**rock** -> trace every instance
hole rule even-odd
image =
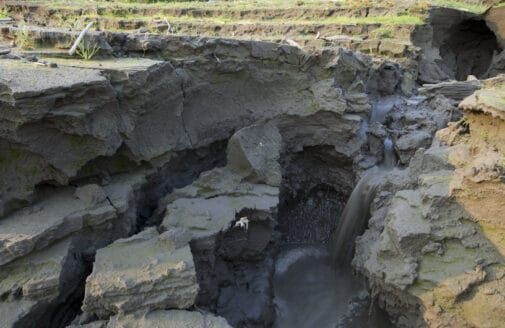
[[[492,61],[488,70],[485,76],[483,77],[491,78],[496,76],[505,72],[505,50],[498,53],[495,52]]]
[[[431,253],[435,253],[438,255],[443,255],[443,249],[442,244],[434,242],[433,242],[424,246],[421,250],[421,252],[423,255]]]
[[[278,130],[273,123],[255,125],[240,130],[230,139],[227,150],[228,163],[226,167],[204,172],[192,185],[176,190],[158,203],[166,209],[161,228],[164,232],[176,228],[181,228],[190,233],[192,239],[208,237],[213,236],[232,227],[232,223],[237,220],[236,214],[248,209],[253,210],[271,212],[277,207],[281,172],[279,160],[282,144],[282,138]]]
[[[173,310],[168,311],[158,310],[143,315],[141,314],[135,314],[123,316],[115,316],[111,318],[106,328],[149,328],[153,327],[164,328],[177,328],[181,327],[202,328],[232,328],[228,324],[225,319],[208,314],[203,314],[196,312]]]
[[[481,111],[490,114],[495,117],[505,120],[505,75],[502,75],[484,82],[484,88],[476,92],[465,99],[460,103],[459,107],[464,110],[471,111]]]
[[[1,267],[0,274],[0,315],[2,319],[2,327],[8,328],[21,327],[35,327],[34,322],[44,323],[44,325],[57,324],[58,318],[55,314],[68,309],[71,305],[65,302],[71,302],[73,294],[78,287],[81,279],[85,277],[85,268],[83,263],[79,261],[79,255],[73,248],[68,238],[46,249],[31,254]]]
[[[278,189],[276,188],[264,185],[256,185],[244,183],[238,187],[230,186],[232,193],[227,194],[225,189],[221,194],[218,189],[217,195],[210,198],[205,197],[205,192],[201,197],[179,198],[170,203],[166,207],[166,214],[160,227],[164,230],[169,230],[174,227],[185,228],[190,232],[193,238],[201,238],[211,236],[230,228],[236,219],[236,214],[245,209],[253,209],[263,211],[271,211],[276,208],[278,201]],[[223,175],[231,173],[224,171],[220,171]],[[183,193],[185,189],[175,192]],[[209,175],[200,178],[205,179]],[[216,193],[215,191],[208,194]]]
[[[386,96],[395,94],[400,86],[402,78],[402,73],[399,64],[385,61],[377,68],[368,84],[368,89],[373,91],[383,96]],[[381,41],[381,43],[379,51],[383,52],[384,51],[391,53],[395,53],[395,51],[401,51],[402,54],[405,51],[406,47],[405,45],[400,45],[386,41]]]
[[[413,131],[406,134],[397,139],[394,145],[395,150],[399,157],[400,162],[404,164],[408,163],[416,150],[420,148],[425,148],[430,146],[432,139],[432,137],[430,133],[423,131]]]
[[[354,83],[358,81],[365,81],[371,65],[371,58],[358,53],[355,53],[350,50],[342,48],[339,48],[335,62],[331,64],[335,69],[335,84],[346,90]]]
[[[408,45],[406,44],[385,40],[381,40],[379,47],[379,53],[393,57],[402,57],[406,52],[408,48]]]
[[[383,296],[379,296],[388,312],[397,318],[396,323],[400,326],[410,327],[421,314],[411,310],[422,304],[424,310],[424,320],[431,326],[465,326],[475,322],[482,322],[481,314],[462,315],[462,309],[467,309],[473,301],[462,296],[471,293],[476,295],[480,301],[492,307],[494,300],[480,298],[481,288],[475,286],[484,285],[489,276],[484,266],[494,263],[501,263],[502,257],[494,246],[474,223],[475,219],[468,211],[471,207],[461,202],[461,198],[455,196],[452,188],[458,176],[450,162],[450,149],[437,143],[432,148],[417,153],[412,163],[411,174],[419,179],[416,189],[398,191],[391,201],[382,232],[373,228],[365,233],[368,239],[359,239],[355,264],[357,268],[371,279],[373,285],[382,290]],[[487,314],[492,322],[498,322],[504,314],[498,311],[492,315]],[[404,306],[391,303],[392,298],[401,301]]]
[[[319,110],[335,112],[336,113],[343,114],[346,109],[346,103],[341,89],[335,86],[335,81],[332,79],[326,79],[318,82],[314,84],[311,88],[314,95],[315,105]]]
[[[71,187],[62,188],[55,190],[49,187],[41,196],[41,200],[33,205],[13,213],[0,221],[0,265],[7,263],[15,259],[46,247],[63,238],[90,228],[96,231],[106,231],[105,239],[121,237],[126,235],[132,230],[135,223],[135,204],[132,204],[135,190],[139,188],[143,177],[142,173],[114,177],[110,184],[102,189],[95,185],[86,186],[77,190]],[[86,200],[75,197],[76,193]],[[104,197],[108,197],[111,203],[105,201]],[[110,227],[108,223],[115,223]]]
[[[83,313],[92,314],[104,319],[113,314],[121,314],[143,309],[150,311],[169,308],[180,309],[188,308],[193,305],[198,291],[195,269],[191,252],[189,245],[177,249],[158,234],[155,228],[150,228],[138,234],[126,239],[119,239],[109,246],[98,250],[92,272],[86,281],[86,293],[83,305]]]
[[[106,328],[107,326],[107,322],[105,321],[97,321],[86,324],[81,324],[83,325],[77,324],[72,324],[66,327],[69,328]]]
[[[453,100],[460,101],[464,99],[472,94],[477,90],[479,90],[482,86],[481,82],[477,80],[468,80],[466,81],[455,81],[443,82],[435,84],[424,84],[422,88],[419,89],[419,93],[427,95],[442,95]]]
[[[386,220],[387,231],[390,240],[396,248],[401,249],[404,254],[411,256],[417,255],[426,244],[429,238],[431,230],[430,224],[423,217],[422,212],[418,210],[421,205],[421,198],[417,192],[405,190],[397,193],[393,199]]]
[[[418,100],[414,98],[405,102],[400,102],[394,105],[392,109],[387,114],[385,123],[390,131],[394,131],[393,134],[394,148],[402,164],[407,164],[411,159],[419,148],[428,148],[432,142],[432,136],[437,130],[446,126],[448,122],[455,119],[454,114],[458,112],[448,98],[439,95],[432,98]]]
[[[166,243],[170,247],[177,249],[181,248],[189,244],[191,240],[192,235],[189,231],[183,228],[176,227],[162,233],[159,237],[160,242]]]
[[[369,104],[369,100],[368,96],[365,92],[365,87],[363,82],[359,81],[352,84],[349,88],[348,92],[345,97],[348,104],[348,108],[345,112],[352,113],[368,113],[371,109],[371,105]]]
[[[125,35],[118,33],[107,33],[107,42],[123,51],[164,51],[162,58],[175,60],[160,61],[143,58],[105,58],[98,61],[82,61],[71,59],[51,59],[59,68],[52,70],[11,60],[1,60],[2,79],[0,88],[7,89],[1,103],[5,108],[0,116],[2,128],[0,135],[0,175],[5,176],[0,183],[0,215],[4,215],[33,201],[35,185],[45,181],[54,181],[58,185],[66,185],[71,180],[86,177],[88,167],[97,161],[108,162],[110,166],[105,174],[115,173],[122,168],[114,160],[121,159],[130,160],[133,165],[163,161],[175,152],[202,147],[228,138],[239,129],[257,122],[274,119],[285,122],[284,127],[296,119],[297,128],[314,137],[311,143],[330,140],[340,147],[351,147],[337,141],[336,135],[354,133],[353,128],[358,119],[344,120],[341,115],[345,108],[340,91],[347,89],[354,79],[350,83],[334,72],[357,72],[367,80],[369,58],[342,51],[340,59],[326,67],[318,57],[289,46],[249,41],[179,37],[156,35]],[[60,29],[37,28],[32,31],[36,41],[51,46],[71,40],[72,35]],[[90,36],[105,40],[101,32]],[[15,33],[18,29],[12,28],[4,33]],[[320,131],[320,125],[326,125],[326,131]],[[306,117],[310,124],[300,124]],[[313,78],[324,74],[325,78]],[[331,122],[341,122],[342,126]]]
[[[486,24],[492,29],[496,36],[498,41],[502,48],[505,48],[505,8],[498,6],[492,8],[487,12],[485,16]]]
[[[95,184],[91,184],[81,187],[77,188],[75,191],[75,196],[89,206],[95,206],[103,203],[107,200],[107,196],[101,187]]]
[[[427,149],[421,148],[416,151],[410,162],[409,169],[412,176],[417,178],[420,174],[443,170],[449,170],[454,167],[449,163],[448,153],[445,147],[438,145],[439,141],[440,140],[436,140],[431,147]]]
[[[0,221],[0,264],[5,264],[17,258],[28,254],[36,250],[42,249],[59,239],[81,230],[84,226],[96,224],[103,224],[116,218],[116,210],[109,204],[97,207],[88,207],[86,203],[74,197],[72,188],[59,190],[35,205],[16,212]]]
[[[278,130],[272,123],[264,125],[257,125],[245,128],[240,130],[229,140],[227,149],[228,165],[232,171],[236,171],[247,180],[256,183],[263,183],[273,186],[280,186],[281,180],[279,159],[282,145],[282,138]]]
[[[112,155],[119,146],[120,138],[117,123],[110,120],[117,106],[113,91],[107,79],[94,70],[71,68],[62,68],[58,70],[49,70],[29,64],[6,60],[0,60],[0,65],[3,78],[0,87],[5,89],[5,95],[2,99],[3,112],[0,116],[3,126],[0,136],[0,145],[2,152],[0,166],[0,174],[5,177],[0,184],[3,196],[0,202],[0,216],[11,199],[27,199],[33,191],[33,186],[43,180],[54,180],[65,184],[67,176],[76,174],[78,169],[89,160],[101,155]]]
[[[441,81],[446,81],[451,79],[451,76],[441,68],[433,58],[427,57],[424,53],[419,60],[419,81],[423,84],[427,83],[430,84],[435,84]]]

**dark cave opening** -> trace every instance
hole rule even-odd
[[[485,20],[473,19],[467,19],[455,25],[448,30],[445,39],[440,46],[440,54],[443,63],[442,68],[448,75],[453,77],[457,80],[463,81],[467,79],[470,74],[480,78],[486,77],[486,74],[491,65],[495,52],[502,50],[498,43],[496,36],[486,24]]]

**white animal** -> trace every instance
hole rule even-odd
[[[237,227],[242,228],[247,231],[248,229],[249,219],[248,221],[247,217],[242,217],[235,223],[234,227]]]

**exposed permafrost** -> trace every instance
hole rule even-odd
[[[397,318],[403,308],[384,295],[406,296],[403,292],[387,294],[392,282],[405,288],[416,279],[418,265],[409,257],[391,257],[390,239],[417,251],[428,229],[422,220],[413,222],[400,215],[384,223],[390,200],[398,210],[406,201],[418,205],[418,199],[408,192],[395,194],[398,189],[413,188],[416,183],[407,170],[391,168],[397,164],[405,169],[418,149],[430,146],[434,132],[459,115],[444,96],[406,99],[398,95],[412,93],[415,77],[398,63],[384,62],[377,65],[369,57],[341,49],[320,55],[303,53],[300,49],[268,43],[225,40],[174,38],[150,35],[140,40],[133,36],[123,47],[132,53],[153,52],[173,63],[147,60],[104,60],[99,67],[70,69],[65,61],[60,62],[60,71],[82,73],[88,84],[71,79],[58,86],[38,84],[39,93],[32,93],[28,84],[21,87],[1,82],[8,99],[0,117],[9,129],[2,131],[0,146],[9,157],[0,161],[0,173],[9,179],[0,182],[5,210],[28,206],[0,219],[1,274],[8,273],[0,281],[0,313],[9,328],[33,317],[49,302],[56,305],[60,286],[46,284],[53,292],[50,300],[27,281],[55,282],[60,271],[41,280],[32,279],[45,271],[29,271],[31,260],[42,252],[51,252],[69,238],[75,238],[89,260],[99,248],[91,276],[87,280],[83,314],[74,323],[154,325],[170,317],[179,325],[190,323],[203,328],[209,321],[221,327],[229,326],[224,319],[195,312],[199,309],[210,310],[237,327],[269,327],[305,323],[312,325],[353,324],[354,317],[370,319],[366,310],[373,299]],[[333,229],[332,262],[325,256],[292,256],[290,244],[326,244]],[[26,81],[35,74],[53,74],[21,63],[18,71],[2,60],[0,64],[19,82]],[[349,288],[351,259],[375,290],[371,297],[361,286]],[[63,193],[63,200],[52,207],[60,211],[77,201],[82,211],[43,216],[51,207],[44,202]],[[372,267],[376,254],[394,261],[395,275],[375,276],[382,268]],[[35,185],[54,180],[54,195],[31,199]],[[445,251],[437,239],[419,249],[429,255]],[[468,286],[482,282],[488,274],[479,269],[470,274]],[[328,301],[300,320],[301,310],[313,309],[315,294]],[[345,262],[345,275],[332,277],[332,265]],[[77,310],[60,307],[55,318],[66,310],[65,325]],[[224,141],[234,134],[227,148],[228,163],[224,168]],[[387,233],[399,232],[397,236],[382,235],[384,224],[395,224]],[[34,157],[47,169],[31,171]],[[49,134],[57,152],[41,142]],[[353,183],[364,169],[377,166],[363,175],[356,188]],[[307,287],[301,300],[293,286]],[[61,187],[69,182],[83,188],[74,195],[74,187]],[[247,229],[234,226],[243,218],[247,218]],[[61,96],[52,108],[43,101]],[[341,295],[352,302],[350,307],[336,299]],[[26,301],[36,303],[27,310],[18,305]],[[75,273],[73,284],[83,284],[81,275]],[[351,195],[341,219],[337,220],[347,197]],[[459,253],[460,245],[450,244],[450,252]],[[427,180],[433,187],[443,174]],[[52,324],[52,320],[42,316],[41,326]],[[371,106],[369,94],[380,100]],[[340,319],[330,309],[339,306]],[[280,307],[276,320],[274,298]],[[406,300],[409,312],[419,315]],[[97,97],[78,97],[83,94],[101,95]],[[140,171],[139,181],[130,175]],[[126,186],[116,188],[120,178]],[[357,236],[358,250],[352,253]],[[56,84],[52,78],[40,81]],[[38,260],[59,258],[51,255]],[[31,225],[35,221],[48,226]]]

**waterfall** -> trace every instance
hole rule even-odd
[[[383,168],[375,167],[366,172],[360,180],[352,192],[343,211],[337,227],[331,237],[329,246],[330,248],[330,259],[332,264],[337,268],[350,263],[353,257],[354,251],[355,238],[361,234],[366,228],[370,214],[370,205],[375,197],[378,186],[383,174]]]
[[[396,166],[396,157],[394,153],[393,147],[393,143],[389,136],[384,141],[384,160],[382,164],[383,168],[390,169]]]
[[[382,164],[374,167],[367,171],[361,178],[352,192],[346,204],[337,227],[331,237],[329,247],[331,263],[337,268],[350,263],[354,254],[355,240],[367,227],[370,216],[370,206],[376,194],[385,173],[395,167],[396,163],[396,157],[393,150],[393,142],[388,136],[384,141],[384,160]]]

